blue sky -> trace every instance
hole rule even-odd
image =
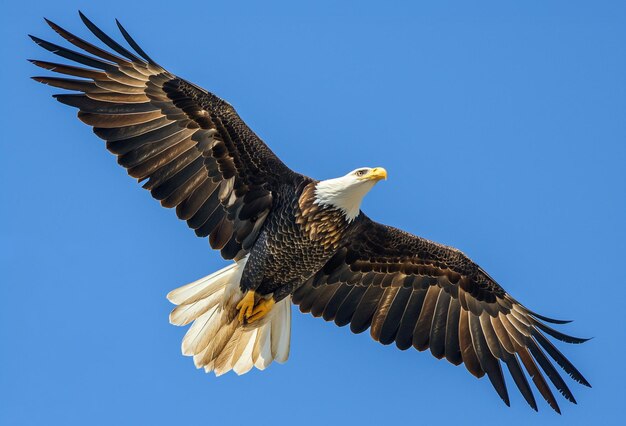
[[[232,2],[126,2],[30,1],[3,3],[1,16],[3,101],[0,167],[3,201],[0,205],[0,267],[3,301],[0,318],[0,423],[5,424],[286,424],[472,423],[491,424],[618,424],[624,402],[626,322],[624,318],[626,183],[626,5],[622,2],[543,1],[439,2]],[[558,345],[595,386],[590,390],[567,380],[579,402],[576,407],[560,399],[563,416],[555,415],[541,399],[539,414],[528,408],[507,375],[513,407],[504,406],[486,379],[477,381],[463,369],[412,350],[401,352],[307,315],[295,314],[290,362],[240,377],[206,375],[179,353],[183,329],[169,325],[166,292],[226,265],[220,257],[128,177],[89,129],[75,118],[75,111],[50,99],[56,89],[39,85],[27,77],[44,73],[27,62],[26,58],[55,59],[26,38],[28,32],[58,43],[59,38],[42,20],[43,15],[81,36],[89,35],[75,12],[80,9],[105,30],[117,35],[112,18],[118,17],[149,54],[166,68],[224,97],[291,168],[317,178],[335,177],[362,165],[385,166],[390,176],[367,196],[363,208],[374,219],[462,249],[529,308],[549,316],[576,320],[560,330],[594,339],[583,345]]]

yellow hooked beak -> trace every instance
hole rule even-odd
[[[365,180],[372,180],[376,182],[387,179],[387,172],[384,168],[380,167],[377,167],[372,169],[362,178]]]

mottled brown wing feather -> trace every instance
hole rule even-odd
[[[543,350],[577,382],[589,386],[585,378],[547,339],[542,332],[566,342],[580,343],[586,340],[565,335],[540,322],[564,323],[534,313],[515,300],[485,272],[460,251],[409,234],[403,231],[373,222],[364,216],[360,216],[349,244],[338,250],[323,268],[294,293],[293,300],[303,310],[342,326],[350,324],[352,332],[359,333],[369,328],[373,339],[383,344],[395,342],[397,347],[404,350],[412,346],[421,351],[429,349],[436,358],[444,358],[456,365],[464,363],[469,372],[479,378],[486,375],[507,406],[509,401],[501,365],[506,365],[517,387],[530,406],[536,410],[537,406],[524,369],[529,374],[543,398],[559,413],[559,407],[541,371],[567,400],[575,402],[573,395]]]
[[[33,60],[34,64],[45,69],[78,78],[34,77],[38,82],[81,93],[54,95],[60,102],[78,108],[80,120],[93,127],[96,135],[105,140],[107,149],[117,156],[118,162],[152,194],[163,206],[176,209],[177,216],[186,221],[199,237],[208,237],[212,247],[219,250],[228,259],[242,257],[253,244],[266,216],[272,207],[272,192],[283,182],[293,178],[295,174],[280,161],[253,131],[249,129],[230,105],[216,96],[170,73],[154,62],[118,23],[121,32],[136,54],[117,43],[81,14],[81,19],[93,34],[117,54],[106,51],[68,32],[52,22],[46,21],[61,36],[83,52],[74,51],[31,36],[36,43],[55,54],[90,68]]]

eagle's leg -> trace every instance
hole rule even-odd
[[[249,324],[259,320],[266,316],[271,310],[275,302],[271,295],[267,298],[257,295],[254,290],[248,290],[243,299],[238,303],[237,308],[240,312],[238,317],[240,322]]]

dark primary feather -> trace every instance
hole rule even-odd
[[[405,350],[411,347],[413,343],[413,337],[414,331],[427,291],[424,289],[411,289],[411,294],[406,307],[399,322],[398,331],[396,335],[396,345],[400,350]]]
[[[406,309],[412,293],[411,289],[402,287],[398,288],[393,300],[385,317],[378,321],[381,325],[381,330],[379,336],[379,342],[386,345],[393,343],[396,339],[400,324],[402,318]]]
[[[565,342],[580,343],[586,340],[563,334],[541,323],[547,319],[530,311],[510,296],[484,271],[459,251],[371,221],[361,214],[354,229],[349,243],[338,251],[321,270],[294,293],[294,301],[305,313],[311,309],[306,300],[314,300],[318,293],[339,295],[340,308],[332,297],[329,303],[317,306],[315,314],[340,325],[351,324],[352,332],[359,333],[370,327],[372,337],[385,345],[395,341],[398,348],[406,349],[412,346],[421,351],[428,348],[435,357],[444,358],[456,365],[464,363],[469,372],[479,378],[486,375],[504,402],[509,405],[509,397],[501,366],[506,366],[516,386],[529,405],[536,410],[537,406],[524,369],[530,377],[541,395],[555,411],[560,412],[557,402],[544,378],[544,374],[566,399],[575,402],[573,395],[548,357],[552,358],[567,374],[580,383],[589,386],[584,377],[545,336],[542,332]],[[563,321],[548,319],[559,325]]]
[[[125,39],[134,50],[143,58],[151,64],[157,65],[144,51],[135,41],[116,18],[116,23],[120,31]]]
[[[128,59],[133,62],[140,64],[142,63],[142,60],[137,56],[116,42],[102,31],[86,17],[83,13],[79,11],[79,16],[83,22],[91,32],[109,47],[115,51]]]
[[[78,49],[77,51],[31,36],[37,44],[55,54],[90,68],[37,60],[30,61],[41,68],[76,78],[42,76],[33,78],[41,83],[81,93],[54,95],[59,102],[78,108],[80,120],[93,127],[96,134],[107,142],[107,149],[118,156],[118,163],[128,169],[128,173],[139,180],[146,180],[144,187],[166,207],[176,207],[176,212],[200,237],[208,236],[212,247],[220,249],[225,258],[239,258],[249,250],[273,204],[271,193],[295,176],[245,124],[229,104],[212,94],[168,72],[152,60],[121,25],[117,23],[123,37],[137,54],[124,47],[107,35],[81,13],[80,17],[93,35],[116,53],[111,53],[69,32],[50,21],[46,21],[54,31]]]

